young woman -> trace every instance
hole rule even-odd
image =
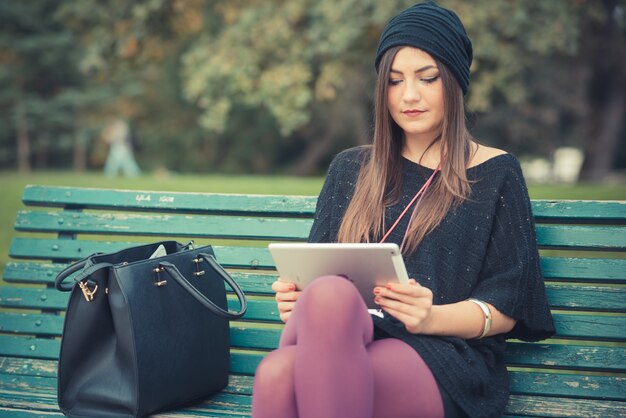
[[[398,417],[501,416],[508,399],[508,376],[503,357],[506,338],[536,341],[552,335],[554,330],[546,299],[527,190],[518,161],[510,153],[477,144],[466,130],[463,99],[469,84],[472,45],[459,18],[452,12],[430,2],[408,8],[390,21],[381,36],[375,62],[378,73],[375,103],[374,144],[341,152],[332,163],[319,198],[310,242],[394,242],[400,244],[411,280],[409,284],[391,284],[373,289],[383,315],[370,315],[354,285],[340,277],[321,277],[300,293],[292,285],[278,281],[273,284],[281,318],[286,324],[278,349],[267,356],[257,368],[253,400],[253,417]]]

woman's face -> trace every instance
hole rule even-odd
[[[404,47],[398,51],[392,63],[389,78],[387,102],[390,115],[397,124],[404,132],[407,141],[425,141],[429,143],[441,132],[444,110],[443,88],[439,70],[433,58],[424,51],[411,47]]]

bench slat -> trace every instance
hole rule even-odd
[[[52,396],[56,396],[57,388],[57,374],[45,377],[39,376],[32,376],[20,374],[10,374],[0,373],[0,389],[5,391],[18,389],[25,392],[33,391],[42,394],[47,394]],[[228,384],[222,391],[228,393],[237,394],[252,395],[253,376],[247,376],[230,374]]]
[[[507,414],[517,414],[521,416],[530,416],[553,417],[557,418],[568,417],[603,418],[620,417],[624,417],[626,406],[623,402],[616,401],[577,399],[558,397],[528,396],[511,395],[506,410]]]
[[[250,416],[251,410],[251,397],[246,395],[237,395],[224,392],[221,392],[210,397],[205,401],[195,406],[177,410],[173,412],[167,412],[151,415],[151,417],[171,417],[198,416],[222,418],[223,417],[246,417]],[[34,393],[15,393],[11,392],[5,393],[0,391],[0,407],[8,407],[38,410],[38,416],[47,416],[48,412],[58,413],[58,407],[56,403],[56,397]]]
[[[0,335],[0,356],[20,357],[38,359],[57,360],[59,355],[60,339],[36,338],[31,338],[23,336],[18,337],[14,336]]]
[[[260,218],[225,216],[153,215],[137,214],[27,211],[19,211],[14,228],[19,231],[36,232],[56,232],[121,235],[171,236],[252,239],[306,240],[312,223],[311,219]],[[538,244],[545,247],[618,248],[626,248],[626,228],[622,227],[572,226],[536,225]]]
[[[592,399],[626,400],[626,378],[619,376],[574,375],[557,373],[544,373],[513,370],[511,374],[511,391],[515,394],[548,395],[574,397],[582,397]],[[247,374],[252,374],[256,368],[263,355],[254,353],[241,353],[233,352],[231,359],[231,372]],[[7,337],[0,336],[0,342],[4,343]]]
[[[14,262],[9,262],[5,267],[3,279],[7,282],[18,283],[37,283],[49,285],[53,284],[56,276],[68,264],[62,263]],[[238,283],[246,293],[275,294],[271,289],[271,285],[278,277],[276,272],[258,273],[251,273],[235,271],[228,272]]]
[[[626,341],[626,318],[622,316],[582,315],[556,313],[554,319],[558,338],[597,339],[615,341]],[[25,314],[9,312],[0,313],[0,331],[11,333],[60,336],[63,326],[64,317],[53,314]],[[245,322],[243,326],[238,323],[231,324],[232,336],[238,341],[237,346],[244,347],[271,348],[276,347],[280,328],[266,326],[262,327],[256,326],[252,323]],[[261,339],[258,346],[251,343],[244,344],[243,341],[254,341],[257,335],[244,339],[239,334],[245,335],[246,332],[255,333],[267,332],[273,336]]]
[[[6,357],[0,356],[0,373],[30,376],[51,377],[56,377],[57,373],[57,360],[48,360],[14,357]]]
[[[577,279],[584,281],[609,281],[617,283],[626,283],[626,259],[579,258],[559,257],[544,257],[541,258],[541,267],[545,278],[550,279],[560,278],[568,280]]]
[[[626,249],[626,228],[622,226],[574,226],[552,225],[536,225],[536,232],[537,244],[542,248],[576,249],[583,250],[622,250]]]
[[[622,227],[594,227],[572,226],[537,226],[537,244],[542,248],[613,251],[626,249],[626,228]],[[79,259],[95,252],[113,252],[139,243],[133,242],[109,242],[85,240],[42,239],[22,238],[13,238],[8,255],[14,258],[60,260]],[[240,248],[237,252],[229,255],[239,258],[229,258],[228,262],[219,261],[230,266],[273,268],[273,262],[266,247],[262,246],[253,260],[249,260],[250,255],[245,252],[238,252],[246,248],[250,249],[255,247],[221,247],[233,249]],[[216,252],[220,246],[215,246]],[[605,230],[599,232],[600,228]]]
[[[9,376],[18,376],[42,378],[39,382],[55,382],[47,384],[40,383],[43,386],[49,386],[56,390],[57,365],[57,361],[53,360],[48,360],[30,359],[15,357],[0,357],[0,376],[4,375]],[[229,384],[225,390],[231,393],[235,393],[252,395],[252,376],[248,376],[230,373],[229,378]]]
[[[511,394],[527,394],[539,396],[543,395],[547,396],[551,395],[555,396],[578,397],[589,399],[593,399],[626,400],[626,377],[586,375],[574,374],[542,373],[515,371],[511,371],[510,375],[511,389]]]
[[[82,188],[31,186],[26,186],[22,199],[25,205],[52,207],[64,207],[64,206],[122,210],[152,210],[176,212],[211,213],[261,213],[276,214],[313,215],[317,198],[313,196],[248,195],[177,192],[163,192]]]
[[[600,310],[622,312],[626,309],[624,305],[626,298],[626,287],[622,286],[617,287],[609,286],[568,285],[550,283],[546,285],[546,293],[548,297],[549,303],[552,308],[561,309]]]
[[[603,416],[614,416],[614,412],[626,406],[624,403],[612,401],[594,401],[583,399],[576,399],[512,395],[506,411],[510,414],[533,415],[538,411],[545,411],[548,416]],[[56,362],[44,360],[29,360],[21,358],[0,358],[0,373],[7,373],[22,376],[43,376],[49,378],[44,381],[53,390],[56,386],[55,381],[56,373]],[[233,375],[229,376],[229,386],[224,390],[233,393],[251,394],[252,376]],[[558,414],[560,404],[573,408],[569,413],[561,415]],[[595,411],[600,415],[590,414],[585,411]],[[537,407],[532,407],[536,400]]]
[[[522,416],[567,417],[623,417],[625,407],[623,402],[601,400],[576,399],[557,397],[529,396],[511,395],[509,402],[506,409],[507,416],[514,414]],[[42,411],[26,410],[20,410],[4,408],[0,408],[0,415],[13,418],[29,418],[42,416]],[[57,413],[50,411],[46,411],[44,416],[55,416],[62,417],[62,413]],[[177,417],[176,413],[167,414],[163,413],[155,416],[172,417]],[[56,379],[47,379],[55,383],[51,385],[51,390],[56,391]],[[197,410],[197,414],[202,413]]]
[[[118,190],[48,186],[26,186],[22,199],[25,205],[55,207],[69,206],[139,210],[152,210],[184,212],[234,212],[249,211],[257,213],[290,213],[313,216],[317,197],[311,196],[242,195],[203,193]],[[610,220],[626,222],[626,205],[621,201],[533,200],[532,205],[533,214],[540,219],[576,220],[580,221],[597,220],[601,221]]]
[[[563,338],[571,338],[584,339],[588,338],[605,340],[622,341],[626,341],[626,317],[622,315],[618,316],[592,315],[581,315],[573,314],[555,313],[553,316],[555,325],[557,332],[556,337]]]
[[[557,366],[564,369],[577,369],[594,370],[606,372],[620,372],[626,362],[626,348],[622,347],[585,346],[554,344],[534,344],[515,342],[509,342],[507,346],[506,361],[508,365],[523,367],[540,367],[551,368]]]
[[[259,217],[209,216],[128,214],[109,213],[19,211],[14,227],[17,231],[36,232],[55,232],[116,235],[199,237],[249,239],[280,240],[307,240],[312,223],[311,219],[292,219]]]
[[[507,351],[507,363],[518,366],[539,367],[552,367],[557,366],[562,368],[613,371],[619,371],[626,362],[626,348],[621,347],[565,345],[559,344],[533,344],[514,342],[510,342]],[[26,315],[11,313],[0,313],[0,321],[3,332],[59,337],[63,327],[63,318],[55,315],[37,314]],[[270,350],[277,347],[281,331],[280,327],[262,327],[257,325],[237,322],[231,325],[231,346],[235,348]],[[556,320],[557,329],[560,329],[560,321]],[[12,354],[2,352],[3,348],[0,348],[0,354]],[[40,322],[45,325],[36,325]]]
[[[8,312],[0,312],[0,331],[9,333],[39,335],[40,336],[61,336],[63,329],[64,317],[58,315],[44,314],[23,314]],[[280,328],[273,328],[253,326],[248,323],[231,323],[230,332],[231,346],[248,348],[252,347],[260,349],[272,349],[277,347],[281,330]]]
[[[626,259],[603,259],[548,257],[542,257],[542,269],[546,279],[576,280],[582,282],[593,282],[626,283]],[[56,275],[68,264],[62,263],[29,262],[8,262],[4,270],[4,280],[8,282],[33,283],[39,283],[52,284]],[[270,284],[274,281],[277,276],[275,272],[270,272],[266,274],[231,272],[232,276],[243,286],[245,281],[249,287],[246,291],[255,292],[267,292]]]
[[[603,223],[607,223],[626,224],[626,203],[618,201],[608,201],[552,200],[531,200],[532,213],[538,222],[551,221],[565,222],[570,221],[582,222],[595,221]]]
[[[6,312],[0,312],[0,331],[4,333],[29,334],[34,334],[42,336],[61,336],[63,329],[64,317],[58,315],[29,313],[29,314]]]
[[[598,310],[617,311],[619,307],[623,310],[619,296],[625,294],[625,290],[621,288],[601,286],[595,287],[583,285],[584,291],[577,292],[566,288],[561,295],[561,286],[547,285],[550,306],[559,309],[574,305],[577,310]],[[0,290],[0,307],[58,310],[65,310],[69,293],[60,292],[53,288],[29,288],[2,286]],[[582,336],[589,335],[594,335],[593,327],[605,324],[610,327],[622,324],[624,315],[610,316],[593,315],[589,317],[574,315],[572,318],[573,324],[568,324],[564,329],[570,336],[573,329]],[[250,308],[245,318],[251,320],[265,320],[274,321],[278,318],[274,299],[270,296],[261,300],[250,297]],[[576,295],[578,298],[576,302],[562,302],[569,295]],[[229,293],[229,307],[235,310],[237,305]],[[623,338],[624,334],[616,331],[613,335],[618,339]],[[581,327],[577,327],[576,323],[579,319]],[[588,298],[584,300],[585,290]],[[603,295],[607,295],[605,299],[601,299]],[[601,318],[617,318],[604,320]],[[266,309],[265,313],[258,311]],[[608,329],[603,332],[613,332]],[[590,322],[585,322],[588,318]]]
[[[0,407],[0,416],[8,418],[27,418],[58,417],[64,417],[63,413],[57,412],[50,412],[48,411],[44,413],[41,411],[9,408],[7,407]]]
[[[521,394],[529,393],[536,393],[535,382],[542,388],[547,388],[546,393],[555,396],[566,396],[599,398],[604,397],[616,400],[624,400],[626,395],[625,388],[625,379],[621,377],[609,376],[590,376],[570,375],[558,373],[538,373],[513,370],[511,374],[512,382],[512,400],[506,411],[510,414],[521,414],[526,407],[525,402],[526,396],[522,397]],[[252,378],[248,376],[231,375],[227,391],[248,394],[251,388]],[[596,403],[586,398],[579,403],[570,399],[567,405],[579,405],[586,408],[596,405],[603,405],[609,411],[613,411],[621,405],[626,405],[622,402],[603,401]],[[27,370],[30,363],[23,359],[7,359],[12,365],[8,368],[1,367],[5,362],[0,357],[0,371],[11,370],[15,369],[21,371]],[[261,357],[257,355],[247,355],[252,360],[248,366],[254,369]],[[46,370],[53,369],[50,365],[57,362],[38,361],[44,365],[33,367]],[[552,411],[557,410],[549,405],[557,406],[548,402],[546,406]],[[53,379],[55,375],[50,370],[46,375]],[[233,353],[233,360],[242,356]],[[541,395],[537,398],[549,400]],[[574,416],[588,416],[583,414]]]
[[[56,401],[57,391],[57,381],[56,376],[52,377],[44,377],[0,374],[0,393],[8,393],[15,392],[32,394],[36,396],[50,398]],[[224,399],[223,395],[227,394],[236,395],[251,395],[252,382],[252,378],[248,376],[229,375],[229,384],[222,390],[217,399]],[[195,409],[205,409],[212,403],[210,399],[216,399],[215,397],[209,397],[206,401],[197,405]],[[211,405],[212,409],[217,410],[215,405]]]
[[[60,292],[55,289],[43,289],[11,287],[0,287],[0,306],[12,308],[44,309],[51,310],[66,310],[69,292]],[[270,299],[264,300],[258,300],[252,299],[248,301],[248,309],[243,318],[248,320],[276,321],[279,319],[278,312],[275,301]],[[233,310],[238,309],[238,303],[236,298],[232,295],[228,295],[228,303],[229,309]]]
[[[14,238],[11,243],[10,252],[11,257],[28,259],[73,260],[82,258],[95,252],[111,252],[139,244],[135,242],[118,242],[84,241],[48,239]],[[626,259],[581,259],[579,264],[576,259],[560,259],[552,257],[544,260],[542,266],[546,265],[546,277],[563,277],[569,274],[579,279],[590,278],[609,279],[617,283],[621,283],[626,280],[625,275]],[[266,247],[258,247],[214,246],[215,253],[221,264],[227,267],[246,269],[251,268],[261,268],[266,269],[273,268],[274,264]],[[55,273],[51,270],[46,270],[45,274],[49,281],[54,279]],[[612,273],[608,274],[609,269]]]
[[[9,255],[14,258],[60,260],[64,261],[81,259],[97,252],[109,253],[140,244],[136,242],[110,242],[82,240],[44,239],[21,238],[12,238]],[[224,266],[245,269],[263,269],[274,268],[274,263],[266,247],[257,247],[213,246],[218,261]]]
[[[57,360],[59,355],[60,345],[60,339],[35,338],[31,338],[23,336],[17,337],[4,335],[0,335],[0,356],[9,357],[16,357],[40,360]],[[231,373],[246,374],[253,374],[258,364],[266,352],[245,351],[234,349],[231,352],[231,363],[230,367]]]

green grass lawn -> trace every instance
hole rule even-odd
[[[4,194],[4,198],[0,200],[0,272],[8,259],[8,250],[11,238],[17,235],[13,229],[16,212],[23,208],[21,198],[24,188],[27,184],[127,189],[138,190],[163,191],[272,194],[317,195],[323,183],[323,177],[304,178],[283,176],[235,176],[213,175],[178,175],[164,177],[146,176],[135,179],[114,178],[110,179],[98,173],[48,172],[38,172],[27,175],[20,175],[10,172],[0,172],[0,189]],[[531,199],[577,199],[626,200],[626,188],[622,185],[586,184],[576,185],[530,185]]]

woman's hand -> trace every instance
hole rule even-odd
[[[276,292],[276,296],[275,297],[281,320],[286,323],[290,316],[298,298],[302,292],[301,291],[297,291],[295,285],[291,283],[282,282],[280,279],[272,283],[272,290]]]
[[[433,295],[431,290],[418,284],[414,279],[410,279],[408,284],[389,283],[384,287],[374,287],[375,301],[383,310],[403,323],[408,331],[412,333],[423,333],[427,328],[432,317],[432,311]]]

